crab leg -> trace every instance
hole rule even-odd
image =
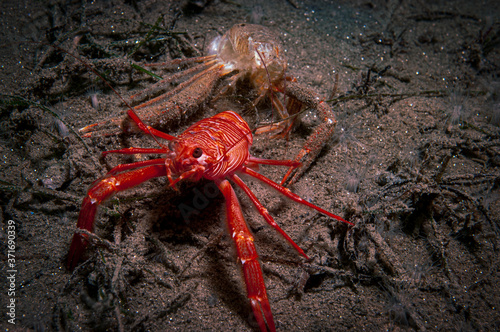
[[[86,196],[83,201],[78,220],[77,228],[87,230],[92,232],[96,214],[99,206],[117,192],[129,189],[146,181],[156,177],[166,176],[167,172],[164,163],[156,165],[153,165],[119,174],[105,177],[90,188]],[[87,236],[75,232],[72,241],[68,255],[67,262],[68,269],[74,269],[78,263],[88,243]]]
[[[173,89],[157,97],[135,106],[136,113],[146,122],[153,127],[161,128],[165,128],[180,120],[184,117],[189,117],[210,95],[217,80],[221,76],[220,72],[223,66],[216,63],[210,62],[211,66],[181,83]],[[137,123],[130,116],[130,112],[127,111],[128,116],[122,119],[122,117],[109,119],[105,121],[84,127],[79,130],[83,135],[83,137],[91,137],[101,133],[107,136],[121,133],[122,131],[128,133],[138,133]],[[188,87],[195,84],[198,93],[195,97],[191,96]],[[123,130],[116,132],[110,131],[115,129],[117,125],[121,126]]]
[[[149,67],[171,67],[173,66],[184,65],[192,63],[198,63],[207,61],[216,58],[215,54],[212,55],[204,56],[190,58],[186,58],[174,59],[170,61],[157,63],[152,63],[144,64],[144,66]]]
[[[107,175],[114,175],[118,173],[120,173],[133,169],[135,169],[152,165],[164,165],[165,163],[165,159],[159,158],[161,159],[155,159],[143,161],[135,162],[127,164],[121,164],[114,167],[110,170],[108,171]]]
[[[176,80],[181,79],[194,73],[197,73],[209,67],[215,63],[215,59],[211,61],[202,63],[198,65],[188,69],[169,76],[168,77],[157,82],[151,86],[144,90],[138,93],[131,96],[130,98],[132,99],[144,98],[145,96],[153,94],[160,90],[164,88],[166,84],[170,83]],[[146,66],[150,66],[153,64],[146,64]]]
[[[195,75],[186,81],[181,83],[175,88],[170,91],[136,106],[135,107],[136,110],[161,102],[170,98],[174,95],[182,91],[188,86],[192,84],[201,78],[207,76],[210,72],[214,72],[217,76],[221,66],[216,64],[203,71]],[[160,107],[155,107],[155,109],[160,109]],[[165,103],[159,105],[167,105]],[[161,110],[157,111],[161,113]]]
[[[281,182],[282,185],[286,183],[291,184],[297,181],[298,179],[307,169],[317,157],[328,140],[333,136],[336,123],[334,112],[328,104],[320,99],[315,93],[308,89],[302,87],[293,81],[288,81],[286,87],[285,93],[301,102],[309,107],[317,110],[317,113],[322,122],[309,137],[305,144],[294,160],[302,163],[302,167],[296,168],[291,167],[287,172]]]
[[[261,215],[263,216],[267,223],[277,230],[301,255],[307,259],[310,259],[299,246],[284,232],[274,220],[274,218],[269,214],[267,210],[258,199],[254,193],[250,189],[236,174],[230,177],[239,187],[243,189],[243,190],[251,200]]]
[[[303,199],[299,196],[291,191],[287,188],[280,185],[269,179],[263,175],[252,170],[246,167],[244,167],[239,170],[243,173],[251,176],[265,183],[278,191],[287,197],[298,203],[305,205],[329,217],[350,225],[355,225],[350,222],[319,207]]]
[[[249,156],[249,158],[246,164],[247,166],[257,164],[262,164],[280,166],[298,167],[301,165],[300,162],[298,162],[290,160],[282,160],[266,159],[258,158],[253,156]]]
[[[246,223],[242,213],[240,204],[232,187],[228,180],[224,179],[216,182],[226,201],[226,216],[230,234],[234,242],[242,268],[247,290],[247,295],[250,301],[253,312],[261,331],[267,331],[266,321],[270,331],[276,330],[271,310],[266,291],[261,268],[258,259],[258,255],[254,244],[254,240]]]
[[[316,158],[327,141],[332,137],[336,123],[335,116],[330,106],[323,101],[313,92],[302,87],[292,80],[287,83],[285,93],[300,102],[311,108],[316,109],[319,117],[321,118],[322,122],[309,137],[305,144],[294,160],[297,162],[301,162],[303,164],[298,168],[290,168],[285,175],[281,182],[281,186],[286,183],[291,184],[297,181],[299,177],[303,174]]]

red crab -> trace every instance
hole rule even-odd
[[[181,180],[197,181],[203,178],[214,181],[226,199],[227,221],[230,234],[234,242],[245,280],[247,292],[253,312],[261,331],[275,331],[275,326],[253,237],[246,223],[238,200],[229,180],[241,188],[248,196],[264,219],[288,241],[304,258],[309,259],[302,249],[281,229],[255,195],[237,174],[245,174],[263,182],[294,201],[314,209],[327,216],[350,225],[351,223],[301,198],[284,187],[249,168],[259,164],[286,166],[295,168],[300,165],[298,161],[260,159],[250,155],[249,151],[253,138],[248,124],[237,114],[231,111],[226,111],[200,121],[191,126],[179,136],[175,137],[146,126],[133,111],[129,110],[128,115],[139,129],[160,139],[169,140],[168,144],[155,149],[147,148],[130,148],[104,152],[123,154],[163,154],[161,158],[116,166],[106,176],[91,187],[83,201],[76,228],[92,232],[96,214],[99,206],[117,192],[131,188],[153,178],[166,176],[172,188]],[[88,243],[88,235],[78,231],[74,234],[68,256],[67,266],[72,269],[78,264]]]

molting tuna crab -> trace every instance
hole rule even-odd
[[[290,168],[282,180],[282,184],[295,182],[312,163],[328,140],[332,137],[336,123],[334,114],[330,106],[311,90],[302,86],[293,78],[286,75],[286,63],[283,47],[277,36],[269,29],[259,25],[242,23],[235,25],[222,36],[211,42],[208,56],[172,60],[168,62],[144,64],[148,67],[170,68],[188,65],[187,69],[171,75],[132,97],[142,103],[135,106],[138,115],[148,124],[156,128],[168,127],[182,119],[188,117],[210,98],[217,82],[223,79],[228,81],[227,86],[221,91],[225,92],[235,86],[237,82],[245,79],[259,94],[253,104],[257,105],[262,98],[269,97],[280,118],[279,123],[257,128],[256,134],[278,130],[284,135],[288,134],[299,114],[305,107],[315,109],[322,122],[314,130],[294,160],[303,164],[297,168]],[[87,137],[104,125],[118,122],[114,119],[102,123],[91,125],[80,129]],[[134,122],[127,115],[120,125],[127,132],[139,132]],[[181,80],[177,86],[169,90],[170,83]],[[157,96],[149,100],[153,94]]]

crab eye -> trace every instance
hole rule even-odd
[[[202,156],[203,152],[201,148],[198,147],[194,149],[192,155],[194,158],[198,158]]]

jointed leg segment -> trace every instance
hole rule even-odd
[[[263,216],[267,223],[277,230],[301,255],[307,259],[310,259],[299,246],[284,232],[274,220],[272,216],[268,213],[267,209],[263,206],[255,195],[250,189],[236,174],[230,177],[239,187],[243,189],[243,190],[251,200],[261,215]]]
[[[117,192],[129,189],[146,181],[156,177],[166,176],[166,169],[164,165],[153,165],[146,167],[133,170],[123,173],[106,177],[95,184],[88,192],[83,201],[78,220],[77,228],[87,230],[92,232],[96,214],[99,206]],[[87,245],[87,239],[85,235],[75,233],[73,237],[68,256],[67,264],[70,269],[76,267]]]
[[[266,331],[266,321],[270,331],[276,330],[264,282],[261,268],[258,259],[258,255],[255,247],[253,238],[247,225],[242,213],[240,204],[232,187],[228,180],[224,179],[216,182],[224,196],[226,201],[226,216],[230,234],[234,242],[244,275],[247,291],[247,295],[251,304],[253,312],[261,331]]]

